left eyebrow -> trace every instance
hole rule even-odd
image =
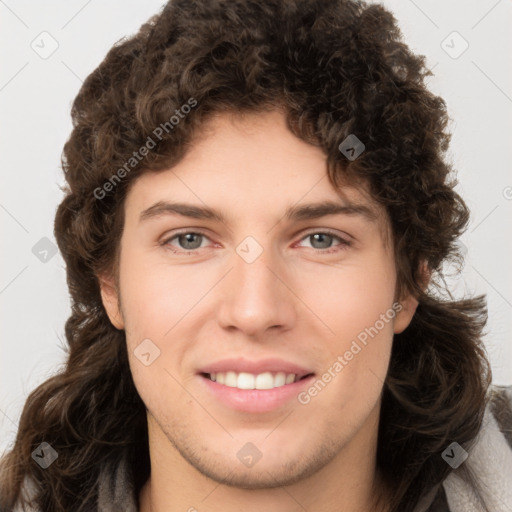
[[[351,202],[346,202],[342,204],[330,201],[325,201],[318,203],[313,203],[292,207],[287,210],[285,217],[288,220],[302,221],[315,219],[330,215],[357,215],[365,217],[369,221],[376,221],[378,217],[376,213],[369,207],[365,205]]]
[[[350,202],[340,203],[329,201],[306,204],[288,208],[284,216],[287,221],[300,221],[317,219],[330,215],[357,215],[365,217],[368,220],[373,222],[377,220],[378,216],[371,208],[365,205]],[[212,220],[226,224],[226,220],[221,212],[207,207],[203,207],[185,203],[180,203],[163,201],[159,201],[140,213],[139,223],[163,215],[178,215],[190,218]]]

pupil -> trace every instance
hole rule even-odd
[[[327,234],[324,234],[321,233],[317,234],[311,235],[316,242],[317,240],[317,239],[315,240],[315,237],[320,237],[320,243],[322,243],[322,237],[327,237],[327,239],[331,238],[331,236]],[[324,247],[319,247],[322,248],[328,248],[329,246],[328,242],[327,245]],[[314,243],[313,246],[315,247]],[[325,239],[324,242],[325,244]],[[318,248],[317,246],[316,248]]]
[[[180,243],[184,248],[189,249],[194,249],[200,247],[200,239],[201,235],[194,233],[187,233],[189,234],[181,235],[180,238]],[[193,237],[197,237],[197,239],[195,245],[194,244]],[[192,246],[188,245],[190,242]],[[192,237],[192,240],[190,240],[190,237]],[[199,240],[199,243],[197,243],[197,240]]]

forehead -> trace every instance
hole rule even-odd
[[[345,184],[335,189],[328,179],[326,155],[321,148],[307,143],[297,137],[287,128],[285,115],[280,112],[273,112],[239,115],[225,113],[217,115],[206,122],[196,134],[188,152],[178,164],[167,170],[155,172],[151,171],[143,173],[131,188],[126,202],[127,210],[131,215],[140,215],[157,202],[183,202],[207,209],[224,212],[223,221],[241,220],[245,217],[254,219],[255,215],[260,219],[284,218],[286,212],[301,205],[328,201],[339,204],[360,206],[373,214],[381,229],[386,231],[386,213],[383,207],[374,201],[364,187]]]

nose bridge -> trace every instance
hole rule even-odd
[[[233,256],[233,269],[225,283],[219,322],[225,327],[236,327],[249,335],[255,335],[273,326],[289,327],[294,319],[294,311],[293,297],[281,281],[276,275],[282,276],[283,266],[270,247],[265,247],[254,237],[248,235],[236,248],[236,252]]]

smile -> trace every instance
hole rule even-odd
[[[246,390],[256,389],[259,390],[266,390],[280,387],[294,383],[301,379],[297,374],[291,373],[287,374],[283,372],[276,372],[274,373],[269,371],[257,374],[257,375],[245,372],[241,372],[227,371],[208,374],[205,375],[212,381],[226,386]]]

